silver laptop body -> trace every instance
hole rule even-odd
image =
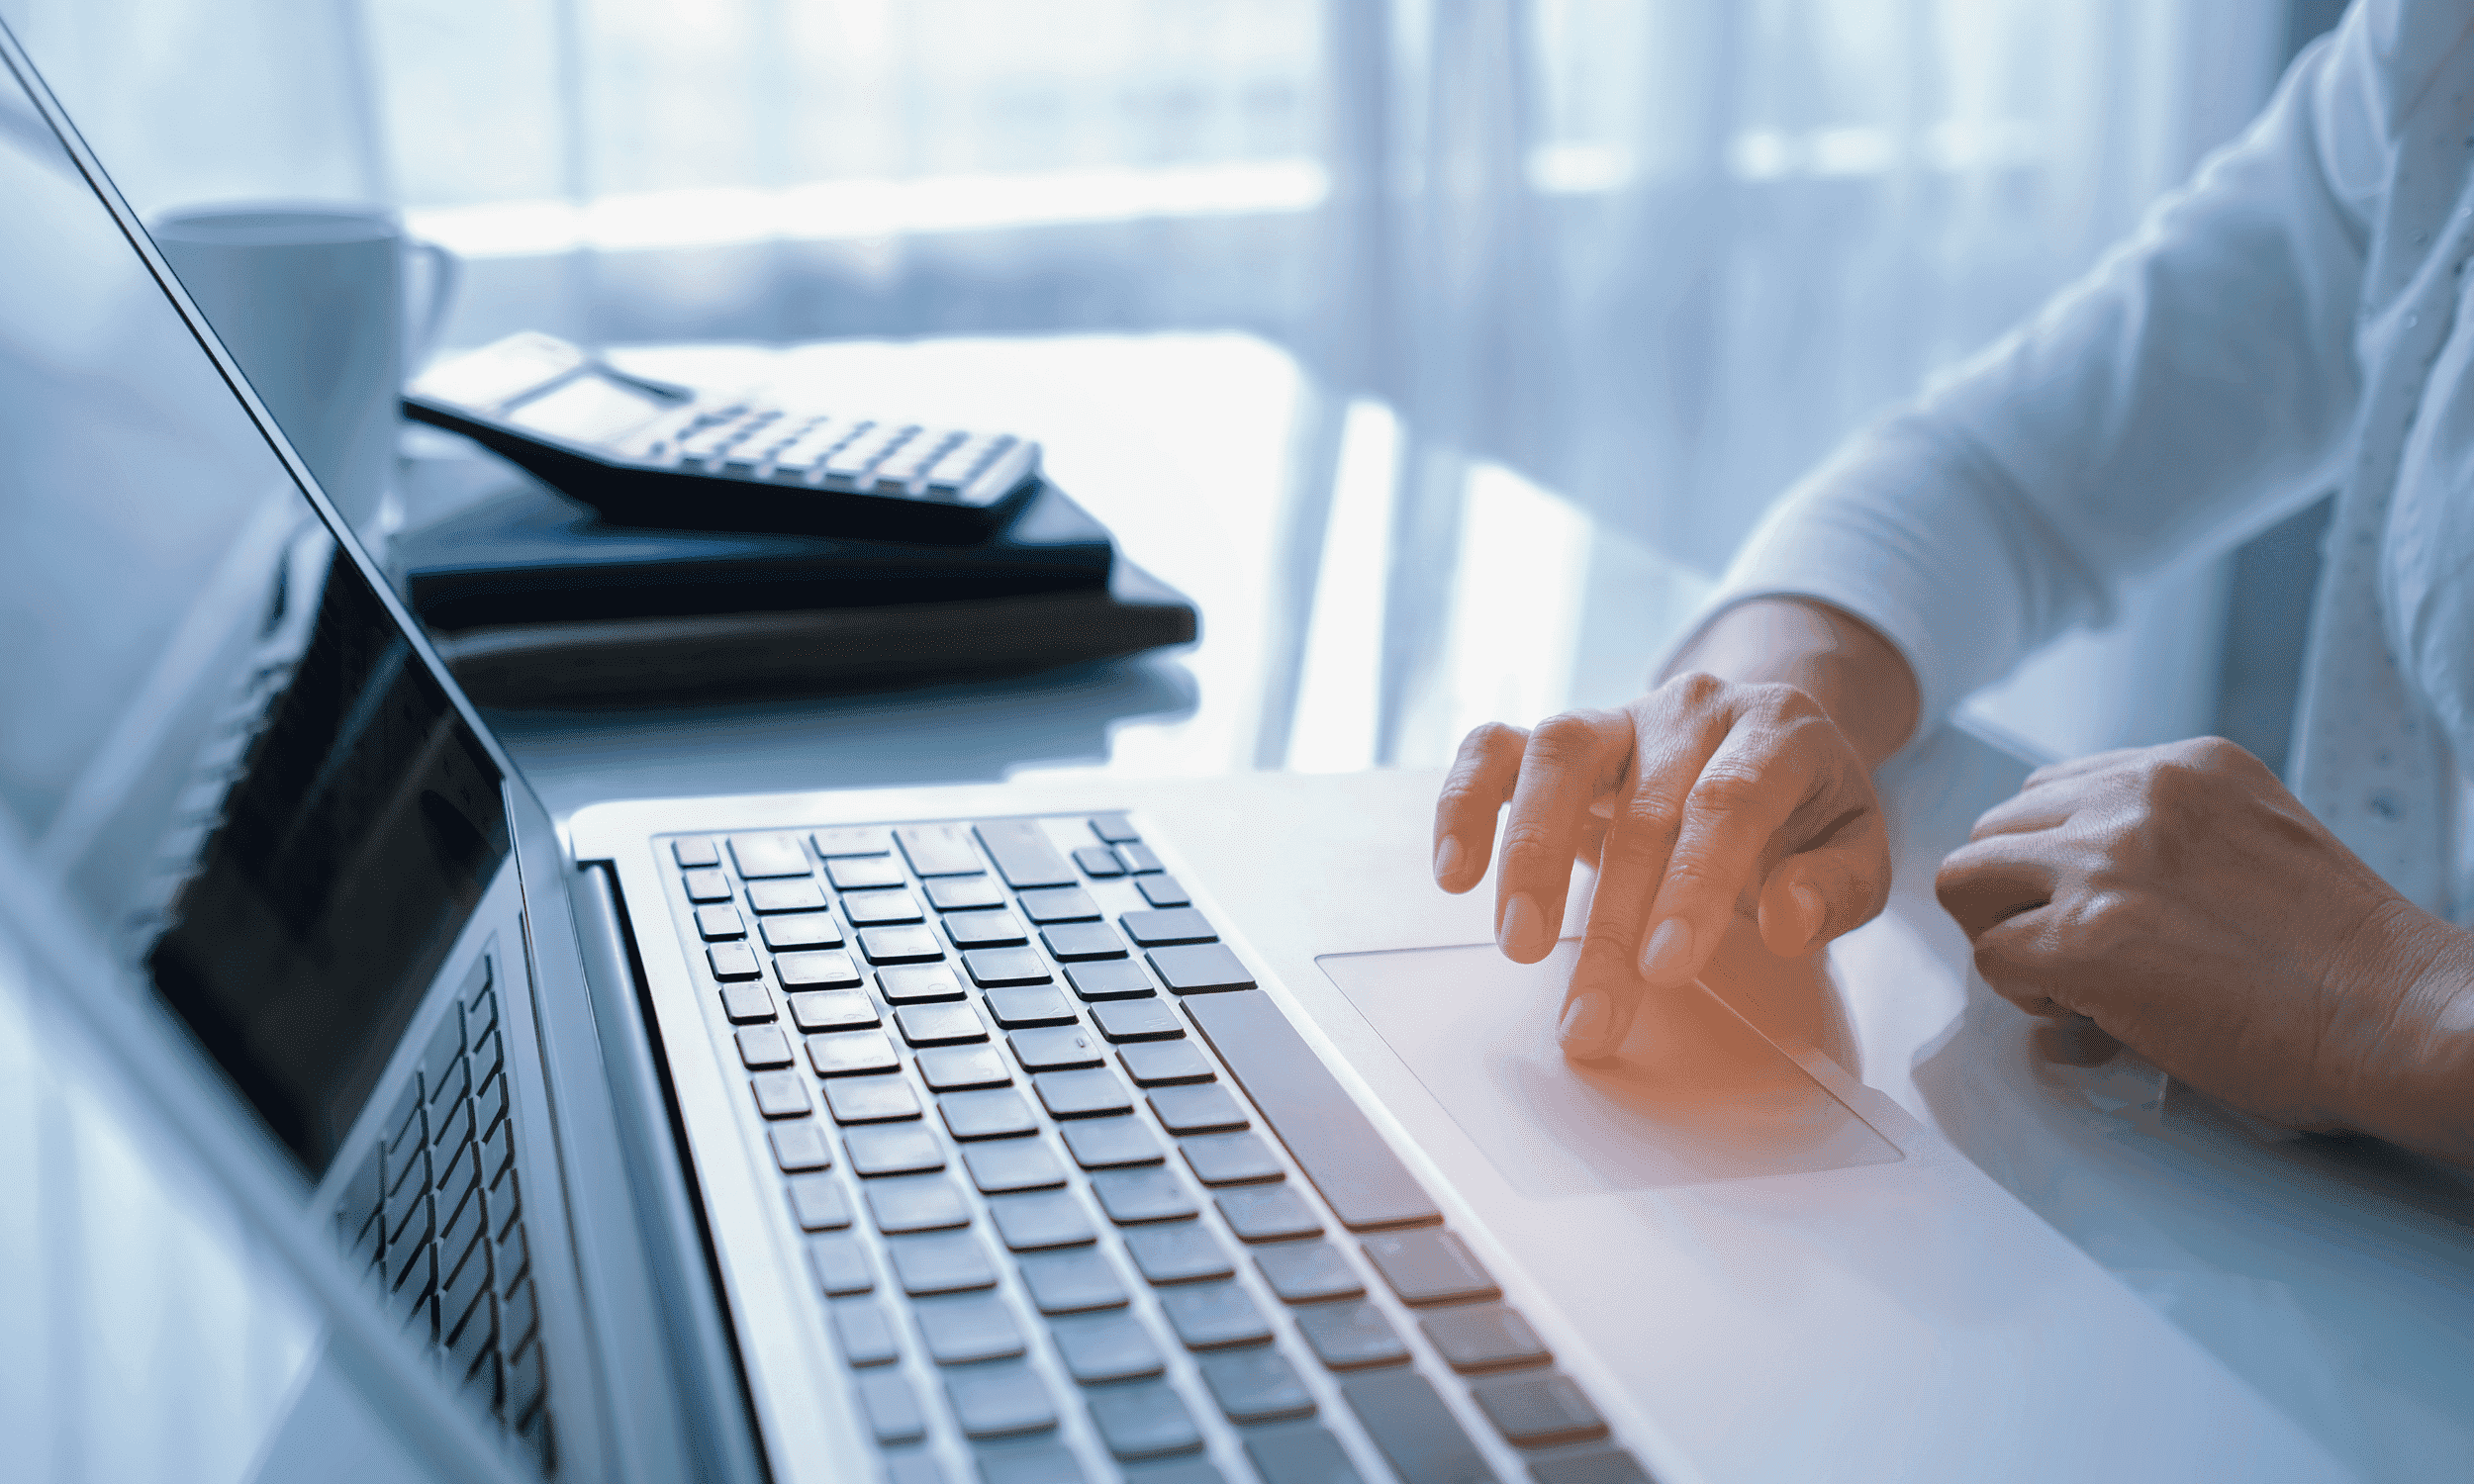
[[[4,31],[0,109],[0,387],[13,420],[1,612],[43,617],[0,653],[0,886],[8,924],[93,987],[84,1012],[333,1309],[331,1352],[440,1477],[1050,1480],[1635,1480],[2340,1478],[2318,1448],[1942,1142],[1816,1051],[1777,1045],[1711,993],[1651,1016],[1617,1067],[1576,1071],[1554,1054],[1547,1015],[1561,959],[1522,971],[1491,952],[1482,900],[1445,898],[1424,880],[1421,843],[1435,780],[1421,775],[1074,783],[608,803],[556,830],[260,408]]]

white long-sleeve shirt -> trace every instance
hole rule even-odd
[[[1780,502],[1735,562],[1712,607],[1759,595],[1812,595],[1865,618],[1905,653],[1933,719],[2072,624],[2104,618],[2119,581],[2193,548],[2231,545],[2334,487],[2336,491],[2297,723],[2296,789],[2306,804],[2406,894],[2433,911],[2452,912],[2456,775],[2474,776],[2474,316],[2464,307],[2474,249],[2474,0],[2359,0],[2335,32],[2295,61],[2261,118],[2151,213],[2141,230],[2029,323],[1929,390],[1909,409],[1859,435]]]

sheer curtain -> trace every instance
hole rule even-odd
[[[1425,754],[1451,701],[1440,656],[1475,475],[1505,468],[1695,570],[1715,572],[1769,500],[1847,431],[2037,305],[2251,114],[2273,78],[2286,8],[2247,0],[1276,0],[1209,6],[1171,0],[0,0],[143,210],[229,195],[386,196],[469,262],[453,342],[532,325],[600,341],[1240,327],[1286,346],[1307,370],[1286,567],[1302,589],[1319,569],[1349,408],[1380,407],[1393,433],[1378,757]],[[2089,722],[2017,712],[2069,746],[2206,724],[2216,578],[2196,570],[2133,599],[2123,632],[2079,647],[2073,687],[2100,689],[2157,634],[2190,651],[2166,702]],[[1262,757],[1284,757],[1275,713]]]

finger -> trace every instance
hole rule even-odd
[[[1550,954],[1560,934],[1573,858],[1573,843],[1591,799],[1619,781],[1631,754],[1631,732],[1621,712],[1568,712],[1541,723],[1527,739],[1504,824],[1497,876],[1496,934],[1499,948],[1515,962],[1534,963]]]
[[[1635,731],[1635,759],[1627,786],[1605,826],[1596,883],[1581,951],[1558,1024],[1566,1055],[1584,1060],[1610,1055],[1621,1046],[1636,1015],[1644,987],[1638,968],[1642,931],[1669,859],[1686,797],[1708,759],[1724,743],[1731,723],[1722,715],[1706,715],[1679,725],[1638,726]]]
[[[1763,942],[1770,952],[1784,958],[1802,958],[1876,916],[1887,904],[1891,874],[1885,818],[1876,807],[1853,820],[1826,844],[1788,856],[1772,870],[1760,897],[1759,920]]]
[[[1770,731],[1738,727],[1709,759],[1685,798],[1673,848],[1662,876],[1640,959],[1641,977],[1654,986],[1677,985],[1696,977],[1717,947],[1745,889],[1763,875],[1763,856],[1781,827],[1816,791],[1815,749],[1796,746]]]
[[[1984,811],[1971,828],[1970,841],[1980,840],[1999,834],[2017,834],[2055,828],[2117,787],[2123,775],[2109,769],[2063,777],[2022,791]]]
[[[2080,1013],[2058,995],[2062,982],[2045,946],[2046,930],[2052,925],[2054,908],[2047,906],[2017,913],[1975,937],[1974,958],[1979,974],[1999,994],[2029,1014],[2053,1019],[2072,1019]]]
[[[1936,879],[1936,897],[1972,941],[2015,916],[2043,907],[2052,899],[2059,864],[2050,858],[2052,843],[2049,834],[2032,835],[2001,835],[1960,847],[1947,858]]]
[[[2110,770],[2131,762],[2152,749],[2136,747],[2115,749],[2046,765],[2032,772],[2022,784],[2022,789],[2032,789],[2085,775]]]
[[[1433,872],[1440,886],[1452,893],[1467,892],[1481,880],[1492,852],[1497,814],[1510,795],[1529,734],[1523,729],[1499,723],[1487,723],[1473,730],[1464,741],[1437,800]]]

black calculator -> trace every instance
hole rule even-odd
[[[803,409],[749,395],[714,395],[624,373],[591,352],[541,332],[524,331],[438,363],[412,382],[403,401],[407,417],[468,436],[617,523],[667,528],[768,530],[952,545],[976,544],[996,534],[1040,488],[1040,446],[1018,436]]]

